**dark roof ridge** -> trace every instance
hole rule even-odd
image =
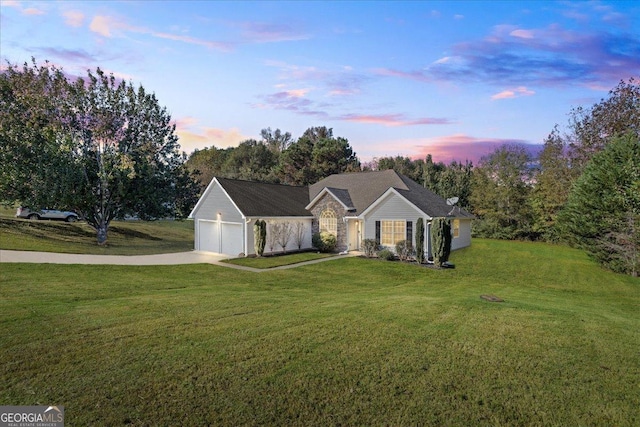
[[[278,186],[296,188],[308,188],[308,185],[293,185],[280,183],[276,183],[261,181],[247,180],[245,179],[229,178],[217,176],[213,177],[219,181],[222,180],[238,182],[245,183],[258,184]]]

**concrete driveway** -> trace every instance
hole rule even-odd
[[[0,250],[0,263],[28,263],[51,264],[77,264],[110,265],[138,265],[142,266],[159,265],[199,264],[206,263],[246,271],[258,273],[276,270],[281,270],[295,268],[299,266],[314,264],[328,261],[343,257],[358,256],[357,252],[346,255],[339,255],[332,257],[324,258],[266,269],[260,269],[220,262],[228,257],[192,251],[188,252],[134,256],[102,255],[72,254],[44,252]]]
[[[220,261],[229,257],[212,255],[193,251],[187,252],[149,255],[131,256],[105,255],[71,254],[43,252],[22,251],[0,250],[0,262],[15,263],[41,263],[64,264],[91,264],[114,265],[165,265],[198,264],[204,263],[215,264],[219,264]]]

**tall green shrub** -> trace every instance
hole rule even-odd
[[[264,252],[266,241],[266,222],[263,220],[257,220],[254,226],[254,246],[257,256],[262,256]]]
[[[450,219],[439,217],[432,220],[431,234],[434,263],[436,266],[441,267],[444,263],[448,261],[451,249],[451,239],[452,241]]]
[[[418,218],[416,225],[415,238],[415,242],[416,248],[415,247],[416,254],[416,260],[419,264],[423,263],[424,259],[424,223],[422,218]]]

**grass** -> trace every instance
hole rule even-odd
[[[302,252],[284,255],[260,257],[238,258],[226,260],[222,261],[232,264],[262,269],[266,269],[305,262],[335,256],[335,254],[331,254],[311,252]]]
[[[84,222],[68,223],[53,221],[34,221],[13,218],[3,214],[0,218],[0,249],[52,252],[80,253],[104,255],[141,255],[178,252],[193,250],[193,223],[189,221],[156,221],[152,222],[136,221],[113,221],[109,229],[107,245],[103,247],[96,245],[96,231]]]
[[[63,404],[68,425],[597,425],[631,426],[640,424],[640,280],[602,270],[579,251],[553,245],[477,240],[469,248],[453,253],[454,270],[434,270],[407,265],[348,257],[288,270],[257,274],[211,265],[146,267],[1,264],[0,276],[0,403],[14,405]],[[504,303],[491,303],[478,298],[483,293],[503,297]]]

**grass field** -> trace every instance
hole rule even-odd
[[[113,221],[109,229],[107,246],[99,247],[96,242],[96,231],[84,222],[68,223],[56,221],[34,221],[23,219],[16,219],[7,215],[5,210],[5,215],[0,215],[0,249],[94,254],[103,255],[142,255],[162,253],[169,253],[193,250],[193,242],[194,234],[192,221],[156,221],[152,222],[136,221]]]
[[[580,425],[632,426],[640,424],[640,280],[604,271],[577,250],[542,244],[475,240],[472,247],[453,253],[454,270],[435,270],[389,262],[348,257],[284,271],[269,271],[258,274],[209,265],[150,267],[34,265],[0,264],[0,403],[17,405],[48,404],[64,405],[68,425]],[[478,298],[482,294],[495,294],[506,302],[492,303]]]

